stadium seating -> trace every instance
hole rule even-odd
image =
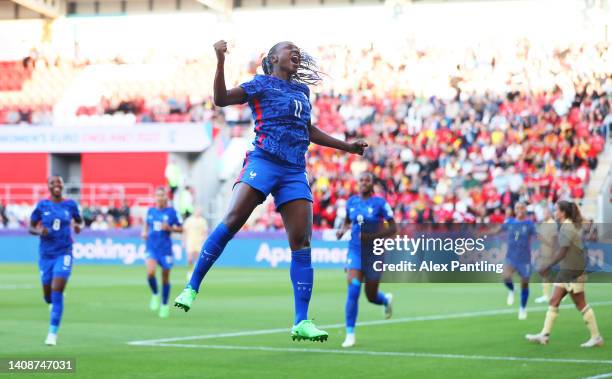
[[[521,40],[511,47],[479,48],[458,52],[434,47],[396,51],[394,60],[375,47],[321,46],[316,53],[321,59],[321,69],[329,75],[321,85],[313,90],[313,122],[323,130],[342,138],[364,138],[371,146],[364,159],[314,146],[310,149],[308,163],[314,197],[315,228],[333,228],[342,218],[344,201],[356,188],[356,177],[363,171],[373,172],[378,179],[377,192],[385,196],[396,211],[398,219],[416,222],[437,221],[472,222],[490,220],[498,208],[507,207],[520,200],[529,203],[528,210],[540,218],[546,202],[562,199],[580,200],[605,143],[612,120],[612,76],[604,69],[612,64],[609,46],[590,44],[545,50]],[[213,63],[209,58],[154,62],[129,63],[115,62],[36,64],[29,74],[18,75],[8,87],[12,92],[0,92],[0,123],[36,123],[41,120],[52,122],[50,108],[61,100],[61,110],[71,110],[72,114],[61,117],[62,123],[75,126],[100,125],[130,125],[145,122],[196,122],[216,120],[233,126],[249,123],[250,111],[244,106],[214,109],[211,98]],[[251,63],[233,62],[229,64],[227,78],[234,78],[233,85],[247,79],[259,62],[256,57]],[[275,216],[273,206],[269,207],[246,227],[261,230],[282,227]],[[77,83],[88,77],[87,96],[79,96]],[[581,63],[587,57],[591,63],[588,70]]]

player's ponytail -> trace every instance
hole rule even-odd
[[[581,227],[583,222],[583,218],[582,216],[579,208],[575,202],[569,204],[571,204],[572,211],[572,215],[571,217],[572,221],[576,227]]]
[[[272,72],[272,65],[270,61],[269,56],[267,56],[262,59],[262,68],[264,72],[265,75],[270,75]]]
[[[323,80],[322,78],[323,72],[319,70],[315,59],[305,51],[301,50],[300,53],[300,64],[296,73],[291,77],[291,81],[297,82],[309,85],[316,85]],[[277,47],[282,43],[276,43],[269,51],[267,55],[262,60],[262,68],[265,75],[272,75],[273,67],[270,57],[275,54]]]
[[[577,228],[581,228],[583,220],[579,207],[573,202],[566,201],[562,200],[557,202],[557,206],[561,212],[563,212],[567,218],[569,218],[572,222]]]
[[[324,73],[319,70],[315,59],[304,51],[300,51],[300,64],[297,71],[294,75],[292,79],[298,82],[303,83],[309,85],[317,85],[323,80],[321,76]]]

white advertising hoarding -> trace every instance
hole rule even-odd
[[[204,124],[188,123],[153,123],[149,124],[139,124],[130,126],[70,127],[35,126],[24,125],[16,126],[0,126],[0,153],[31,152],[67,153],[92,152],[154,152],[158,151],[181,152],[197,152],[202,151],[211,144],[210,131],[207,131]]]

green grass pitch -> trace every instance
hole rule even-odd
[[[293,312],[293,299],[287,270],[213,269],[207,277],[193,309],[187,313],[173,308],[169,319],[161,319],[148,310],[149,293],[143,267],[96,266],[76,265],[67,289],[64,315],[57,347],[43,345],[48,323],[48,306],[43,302],[35,265],[2,264],[0,270],[0,358],[35,358],[76,357],[76,373],[53,375],[58,378],[283,378],[317,377],[386,378],[583,378],[612,372],[612,284],[592,284],[587,286],[588,299],[595,310],[601,331],[611,344],[602,348],[587,350],[578,347],[589,335],[578,312],[565,301],[548,346],[530,345],[524,339],[524,334],[540,331],[545,307],[532,304],[541,291],[540,284],[533,284],[528,321],[518,321],[515,307],[505,307],[506,292],[501,284],[384,284],[380,287],[395,294],[393,323],[382,322],[357,327],[357,345],[347,355],[340,346],[345,330],[339,325],[329,328],[330,337],[327,343],[292,342],[289,333]],[[344,320],[345,278],[342,270],[317,270],[310,314],[318,325],[341,324]],[[381,308],[370,304],[361,293],[359,322],[382,321]],[[176,268],[172,275],[171,301],[185,284],[185,268]],[[206,335],[208,337],[169,341],[167,347],[158,344],[131,345],[127,342]],[[240,336],[211,336],[231,332],[248,332]],[[40,378],[41,374],[20,374],[19,378],[33,377]],[[287,330],[259,333],[254,331],[280,328]]]

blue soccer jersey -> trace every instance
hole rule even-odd
[[[501,227],[507,233],[508,243],[506,258],[512,262],[521,263],[531,263],[531,238],[536,235],[536,229],[532,220],[522,220],[520,221],[515,218],[508,218]]]
[[[181,221],[175,209],[171,207],[168,207],[161,209],[153,207],[148,209],[146,221],[148,228],[148,233],[146,243],[146,249],[148,253],[156,256],[171,255],[172,251],[171,232],[162,230],[162,226],[164,222],[171,226],[181,226]]]
[[[310,142],[309,127],[311,107],[309,101],[310,91],[307,85],[295,82],[290,82],[268,75],[256,75],[253,80],[240,85],[245,91],[254,118],[256,138],[253,144],[256,148],[260,148],[284,161],[300,166],[305,168],[305,155]]]
[[[352,225],[351,232],[351,238],[349,242],[349,251],[359,255],[361,246],[360,233],[363,225],[373,226],[382,224],[383,221],[388,221],[393,219],[393,210],[383,197],[373,196],[367,199],[363,199],[359,196],[353,196],[348,199],[346,207],[347,209],[347,216]]]
[[[71,221],[74,220],[79,224],[82,219],[76,202],[72,200],[64,200],[58,203],[48,200],[43,200],[38,202],[34,210],[31,215],[30,220],[35,223],[40,222],[48,231],[48,236],[40,236],[39,252],[41,256],[48,257],[56,257],[61,255],[72,254],[72,250],[73,242],[71,234]]]

